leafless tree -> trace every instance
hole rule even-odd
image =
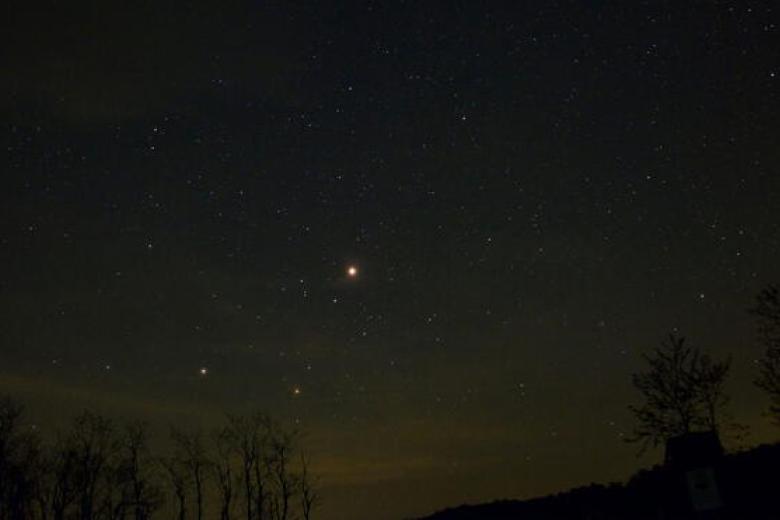
[[[34,433],[22,427],[23,408],[8,397],[0,396],[0,518],[29,518],[33,513],[34,505],[38,496],[39,473],[41,461],[40,440]]]
[[[202,520],[204,516],[205,508],[204,502],[208,475],[208,469],[211,464],[200,431],[188,432],[172,429],[172,437],[177,449],[177,456],[187,470],[189,474],[195,496],[196,510],[197,519]]]
[[[42,491],[43,477],[47,468],[45,458],[43,441],[37,433],[28,431],[21,435],[18,452],[18,472],[17,481],[20,486],[18,490],[18,503],[22,506],[17,513],[19,518],[35,518],[38,510],[38,517],[45,518],[40,512],[41,499],[43,495]]]
[[[633,375],[633,383],[645,400],[641,406],[628,406],[637,422],[634,434],[629,440],[642,443],[642,451],[651,446],[657,446],[671,437],[699,430],[719,430],[723,411],[727,401],[723,386],[730,367],[730,361],[715,361],[695,348],[685,344],[685,338],[671,334],[652,354],[644,356],[649,366],[648,371]]]
[[[320,502],[320,498],[316,488],[316,483],[311,475],[309,471],[309,460],[305,454],[301,454],[301,473],[299,482],[300,488],[299,492],[300,496],[301,513],[304,520],[311,520],[314,508],[318,506]]]
[[[699,363],[693,376],[699,400],[703,408],[704,416],[698,421],[706,429],[719,432],[726,426],[723,421],[727,419],[725,409],[730,399],[725,392],[725,381],[731,366],[731,361],[730,357],[722,361],[715,361],[709,356],[704,354],[699,357]]]
[[[129,509],[134,520],[148,520],[160,506],[162,501],[162,494],[155,475],[148,444],[148,437],[146,424],[140,422],[126,423],[121,439],[120,458],[117,470],[117,478],[121,492],[121,510]],[[116,515],[124,519],[124,514]]]
[[[270,419],[261,412],[246,416],[240,415],[228,415],[228,435],[240,460],[243,495],[245,506],[246,520],[263,520],[267,499],[266,492],[267,469],[263,466],[270,427]]]
[[[4,517],[9,516],[14,493],[16,465],[16,446],[18,442],[19,424],[22,413],[22,407],[6,396],[0,398],[0,516]]]
[[[96,517],[100,507],[109,502],[110,496],[113,491],[110,478],[114,471],[115,458],[118,452],[119,446],[111,421],[95,413],[87,411],[76,417],[71,430],[65,440],[66,458],[72,455],[75,459],[75,480],[78,499],[79,519],[84,520],[91,520]]]
[[[5,395],[0,398],[0,493],[0,497],[5,498],[5,492],[7,492],[7,480],[9,477],[9,468],[11,464],[15,441],[15,437],[18,435],[19,424],[22,413],[22,407]]]
[[[757,386],[766,392],[770,399],[770,412],[775,422],[780,426],[780,290],[777,286],[771,285],[761,291],[757,297],[755,307],[751,309],[751,313],[757,317],[760,339],[765,348],[765,353],[760,362],[760,373],[755,382]]]
[[[220,500],[220,520],[229,520],[233,498],[233,492],[234,476],[233,471],[234,445],[231,438],[231,432],[228,427],[224,427],[215,431],[213,437],[215,449],[215,457],[212,466],[217,483]]]
[[[270,478],[270,471],[267,465],[263,463],[268,459],[264,455],[264,450],[258,452],[257,460],[253,465],[252,472],[254,476],[254,490],[255,518],[258,520],[263,520],[267,518],[266,512],[269,508],[268,504],[270,501],[267,483]],[[264,440],[261,448],[266,445]]]
[[[52,449],[49,455],[51,481],[44,486],[49,489],[47,501],[52,512],[54,520],[64,520],[69,511],[76,502],[78,494],[78,488],[76,480],[77,458],[75,450],[60,439]]]
[[[181,460],[175,457],[164,457],[159,459],[159,463],[168,479],[177,501],[177,516],[178,520],[185,520],[187,516],[186,502],[187,498],[187,491],[191,484],[187,467],[183,464]]]
[[[294,446],[295,434],[275,429],[270,440],[270,451],[267,462],[271,475],[271,482],[273,489],[271,496],[271,514],[273,520],[288,520],[290,513],[291,500],[297,488],[297,476],[289,469]]]
[[[228,416],[227,424],[216,430],[206,443],[200,431],[171,430],[173,449],[169,457],[152,459],[146,426],[142,423],[129,423],[117,431],[111,421],[95,413],[85,412],[77,416],[68,430],[57,435],[54,443],[44,443],[32,429],[22,427],[22,409],[9,399],[0,398],[0,520],[149,520],[164,502],[160,479],[166,477],[177,507],[177,520],[202,519],[211,514],[205,501],[210,497],[219,497],[219,520],[231,520],[242,497],[246,503],[246,520],[310,520],[319,499],[314,480],[311,476],[308,458],[300,454],[300,474],[298,464],[298,434],[275,425],[267,415]],[[195,505],[188,508],[190,499]]]

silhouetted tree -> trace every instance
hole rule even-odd
[[[212,466],[218,487],[220,502],[220,520],[229,520],[233,496],[233,486],[234,482],[233,467],[234,445],[231,441],[231,431],[227,426],[215,431],[213,437],[215,449],[215,457]]]
[[[201,431],[188,432],[172,429],[172,438],[177,448],[177,455],[179,459],[188,472],[194,491],[197,515],[197,520],[203,520],[205,508],[204,502],[208,473],[208,469],[211,464],[205,447],[203,443]]]
[[[30,517],[33,513],[34,505],[37,501],[41,458],[39,437],[30,431],[24,431],[21,426],[23,408],[8,397],[2,396],[0,400],[0,518],[21,519]]]
[[[628,406],[637,421],[633,436],[627,440],[642,443],[642,452],[650,446],[656,446],[674,436],[697,430],[720,430],[723,411],[728,399],[724,392],[723,386],[730,367],[730,360],[715,361],[695,348],[685,344],[685,338],[671,335],[649,355],[643,356],[649,365],[648,371],[633,375],[633,384],[643,396],[645,402],[639,406]]]
[[[300,488],[301,513],[304,520],[311,520],[313,510],[319,504],[320,500],[319,496],[316,490],[315,483],[309,471],[309,461],[305,454],[301,454],[301,473],[299,482]]]
[[[279,427],[265,415],[259,413],[247,416],[228,416],[228,421],[205,440],[200,431],[187,432],[171,429],[173,449],[169,457],[153,459],[150,452],[146,424],[135,422],[116,430],[111,420],[92,412],[85,412],[75,417],[69,429],[57,435],[52,443],[44,443],[32,427],[23,427],[21,407],[9,399],[0,397],[0,520],[150,520],[165,502],[160,478],[164,477],[172,494],[177,520],[216,518],[218,508],[220,520],[231,520],[241,498],[245,500],[247,520],[309,520],[319,499],[306,456],[300,456],[300,474],[298,468],[298,434]],[[207,498],[217,498],[213,513],[206,503]],[[188,508],[190,498],[196,505]]]
[[[187,498],[187,490],[191,484],[190,481],[190,475],[188,469],[180,459],[175,457],[164,457],[159,459],[160,466],[162,467],[169,483],[173,490],[177,503],[177,516],[178,520],[185,520],[187,516],[186,500]]]
[[[240,460],[243,495],[247,520],[263,520],[267,499],[267,489],[266,485],[268,471],[263,463],[266,457],[271,422],[267,416],[261,413],[256,413],[248,416],[236,415],[228,415],[228,425],[229,437]]]
[[[78,503],[79,519],[84,520],[91,520],[113,502],[111,496],[114,491],[111,478],[115,475],[115,466],[119,445],[111,421],[93,412],[85,411],[74,420],[71,431],[67,435],[64,446],[68,457],[74,457],[74,478]]]
[[[770,285],[758,294],[755,307],[750,310],[758,319],[758,326],[760,338],[765,348],[765,355],[760,361],[760,373],[755,382],[757,386],[766,392],[770,398],[770,411],[776,423],[780,426],[780,289],[776,286]]]
[[[8,517],[13,509],[14,491],[16,486],[17,470],[16,451],[18,440],[20,418],[22,414],[22,407],[9,398],[4,396],[0,400],[0,502],[0,517]]]
[[[78,494],[78,488],[76,480],[77,457],[76,452],[72,447],[60,439],[50,451],[48,456],[50,481],[44,484],[44,489],[48,490],[46,500],[55,520],[64,520],[71,507],[76,501]]]
[[[254,482],[254,492],[255,512],[257,520],[263,520],[267,518],[266,512],[271,507],[268,505],[270,492],[268,490],[267,481],[270,480],[270,471],[268,465],[263,463],[268,459],[265,456],[265,447],[269,444],[268,437],[262,437],[261,449],[258,453],[258,458],[253,466]]]
[[[272,435],[270,443],[270,452],[267,462],[270,470],[273,492],[271,496],[271,515],[274,520],[288,520],[290,513],[290,503],[297,487],[297,476],[290,471],[290,464],[294,446],[295,434],[275,429]]]
[[[158,484],[148,445],[148,437],[146,424],[139,422],[126,424],[121,439],[120,458],[117,470],[117,478],[121,493],[120,514],[116,516],[124,519],[125,511],[131,512],[133,520],[148,520],[160,506],[162,501],[162,493]]]

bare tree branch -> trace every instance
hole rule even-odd
[[[640,453],[652,446],[657,446],[672,437],[698,430],[711,430],[717,432],[721,429],[724,411],[728,399],[724,392],[724,383],[730,368],[730,360],[716,362],[695,348],[685,344],[685,338],[670,334],[664,342],[649,355],[643,356],[649,367],[647,371],[635,374],[632,378],[633,384],[645,400],[640,406],[628,406],[637,422],[633,435],[627,440],[641,443]]]
[[[758,318],[758,328],[760,340],[765,348],[765,353],[759,364],[760,372],[754,383],[767,393],[770,399],[770,413],[776,424],[780,427],[780,290],[777,286],[771,285],[759,292],[755,307],[751,309],[751,313]]]

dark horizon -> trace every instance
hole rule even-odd
[[[322,482],[321,520],[415,517],[461,503],[540,496],[593,482],[619,481],[661,460],[658,449],[636,458],[637,446],[625,442],[635,423],[627,407],[639,400],[630,377],[645,366],[643,357],[674,331],[716,359],[733,357],[726,388],[733,419],[749,428],[745,446],[777,441],[778,430],[766,415],[769,397],[753,385],[764,350],[751,309],[760,290],[780,280],[780,191],[779,8],[769,1],[691,5],[674,2],[429,2],[197,2],[184,7],[143,1],[124,8],[92,2],[11,2],[0,17],[3,46],[0,91],[0,141],[4,155],[0,204],[0,393],[18,398],[41,429],[61,428],[84,407],[115,416],[211,428],[228,412],[262,410],[306,432],[306,446]]]

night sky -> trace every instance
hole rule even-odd
[[[186,2],[5,2],[0,12],[0,391],[17,397],[42,425],[60,425],[75,411],[91,406],[116,417],[141,417],[155,424],[216,424],[224,412],[262,409],[304,430],[314,470],[322,476],[323,520],[389,519],[421,514],[459,503],[535,496],[594,481],[620,480],[660,460],[658,451],[636,459],[637,446],[623,442],[633,425],[625,406],[640,399],[631,388],[631,373],[643,368],[642,355],[675,329],[715,357],[733,354],[731,412],[751,429],[749,445],[778,436],[762,413],[768,401],[751,383],[761,351],[748,309],[760,288],[780,278],[780,8],[775,2],[493,1],[400,2],[206,1]]]

